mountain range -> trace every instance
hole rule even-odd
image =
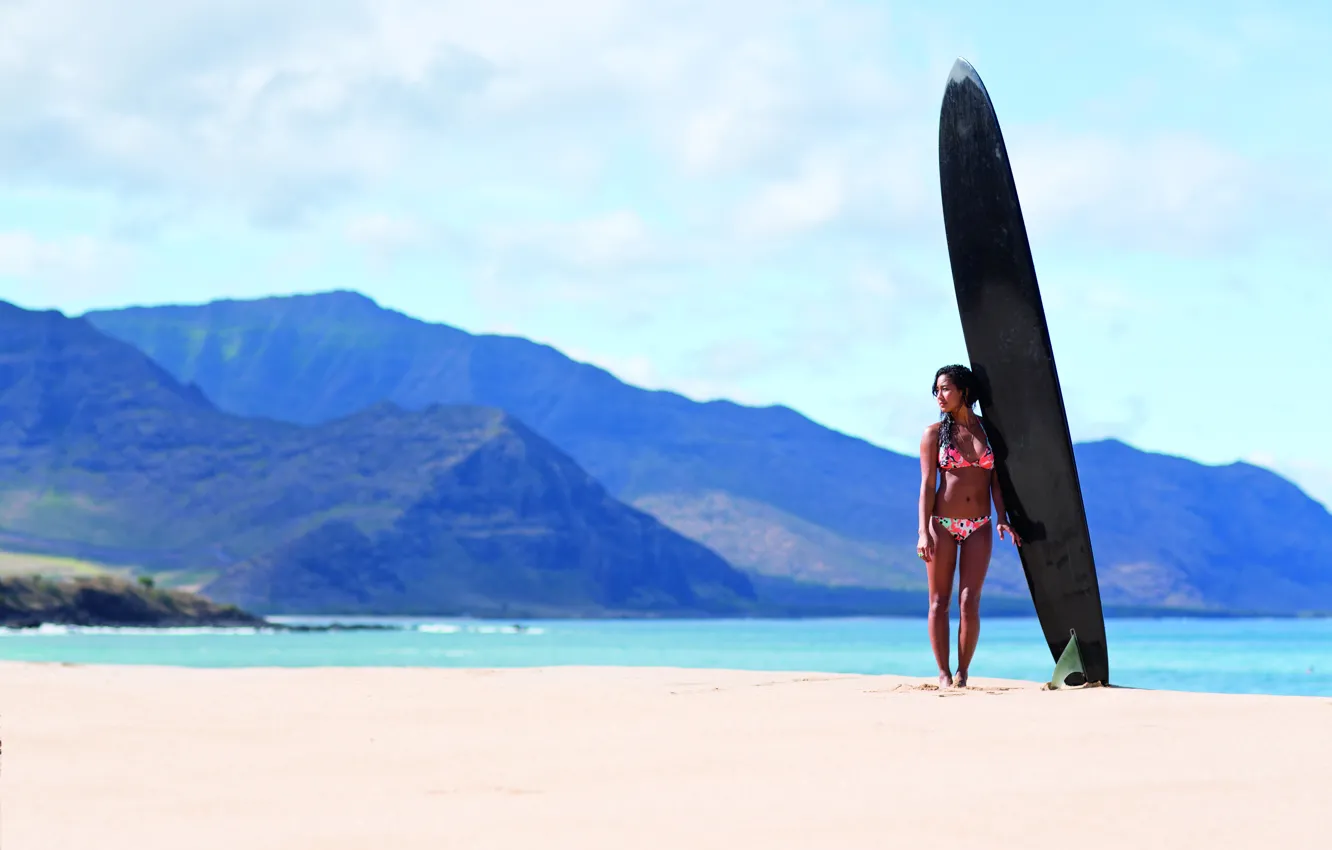
[[[696,402],[676,393],[635,388],[596,366],[574,361],[551,347],[509,336],[475,335],[387,310],[357,292],[333,292],[314,295],[96,311],[84,317],[91,326],[145,354],[176,381],[174,393],[264,428],[352,429],[360,416],[404,417],[464,405],[504,412],[512,432],[562,453],[611,497],[719,556],[764,595],[817,590],[826,598],[855,591],[919,594],[925,579],[914,553],[918,461],[829,429],[786,407],[748,407],[725,401]],[[1075,447],[1105,604],[1187,610],[1285,613],[1332,610],[1332,576],[1327,569],[1332,543],[1332,515],[1287,480],[1245,462],[1216,467],[1138,450],[1111,439]],[[1027,591],[1016,557],[1008,546],[997,546],[986,598],[1022,600]],[[306,540],[310,559],[325,546],[351,546],[366,563],[364,544],[332,526],[320,532],[331,537]]]
[[[756,598],[750,580],[711,550],[614,498],[566,454],[502,409],[484,406],[431,404],[411,412],[385,400],[313,426],[220,411],[196,385],[179,381],[139,350],[99,331],[87,321],[0,303],[0,544],[10,549],[70,555],[191,580],[212,597],[261,613],[463,613],[504,616],[582,613],[722,614],[748,611]]]

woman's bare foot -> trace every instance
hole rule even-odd
[[[941,688],[948,688],[954,686],[954,680],[952,674],[947,671],[940,671],[938,679],[940,689]]]
[[[966,688],[968,675],[967,671],[959,670],[955,682],[955,686],[959,688]]]

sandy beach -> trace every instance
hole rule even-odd
[[[1332,699],[1210,695],[1105,688],[1052,692],[1030,683],[975,679],[969,691],[939,691],[902,677],[635,668],[554,668],[511,670],[369,669],[190,669],[4,663],[0,665],[0,848],[15,850],[433,848],[618,848],[1008,848],[1316,848],[1332,844],[1325,813],[1332,791]]]

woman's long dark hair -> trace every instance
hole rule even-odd
[[[936,372],[932,386],[932,394],[937,396],[938,392],[937,381],[942,376],[947,376],[962,394],[962,403],[969,408],[979,397],[979,384],[973,372],[966,366],[954,364],[942,367]],[[955,448],[952,437],[953,416],[946,412],[941,415],[941,423],[939,439],[939,446],[945,451]]]

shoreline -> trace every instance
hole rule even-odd
[[[878,848],[884,846],[1066,848],[1072,834],[1081,848],[1323,846],[1327,828],[1317,819],[1332,755],[1332,698],[1210,694],[1111,687],[1048,691],[1036,682],[979,678],[967,690],[940,690],[925,679],[904,676],[636,667],[425,668],[347,667],[222,669],[0,661],[0,729],[4,736],[2,839],[27,848],[266,848],[463,847],[475,850],[558,848]]]
[[[1332,694],[1324,695],[1208,691],[1194,691],[1133,685],[1096,683],[1052,689],[1046,680],[1022,679],[986,676],[972,677],[972,684],[964,688],[938,687],[934,677],[892,673],[845,672],[813,669],[780,669],[637,664],[592,664],[584,663],[502,666],[440,666],[424,664],[366,665],[345,665],[327,664],[290,666],[277,664],[215,667],[151,662],[94,662],[0,658],[0,682],[20,673],[24,668],[41,669],[61,668],[100,671],[109,674],[128,670],[172,673],[237,675],[246,673],[311,675],[320,672],[343,674],[435,674],[447,676],[465,676],[557,673],[630,678],[652,677],[667,674],[704,677],[767,677],[800,682],[851,679],[890,684],[895,688],[934,694],[941,697],[1016,691],[1047,693],[1110,691],[1176,695],[1189,697],[1300,700],[1321,701],[1332,707]],[[0,696],[0,718],[4,713],[3,696]]]
[[[472,676],[481,675],[570,672],[601,676],[629,678],[669,674],[696,675],[702,677],[774,677],[799,681],[818,681],[836,679],[858,679],[892,683],[893,687],[946,697],[998,692],[1025,691],[1044,693],[1070,693],[1102,690],[1212,698],[1288,699],[1322,701],[1332,707],[1332,695],[1254,692],[1199,691],[1120,684],[1096,683],[1050,688],[1048,680],[1021,679],[989,676],[973,676],[971,685],[964,688],[938,686],[935,677],[892,673],[871,673],[810,669],[781,669],[640,664],[636,665],[579,663],[505,666],[445,666],[424,664],[366,665],[313,664],[309,665],[258,664],[241,666],[206,666],[152,662],[94,662],[0,658],[0,683],[7,678],[9,668],[51,669],[56,668],[104,671],[146,670],[167,673],[243,674],[249,672],[267,674],[295,673],[308,675],[323,671],[342,674],[434,674]],[[4,713],[4,704],[0,696],[0,718]]]

